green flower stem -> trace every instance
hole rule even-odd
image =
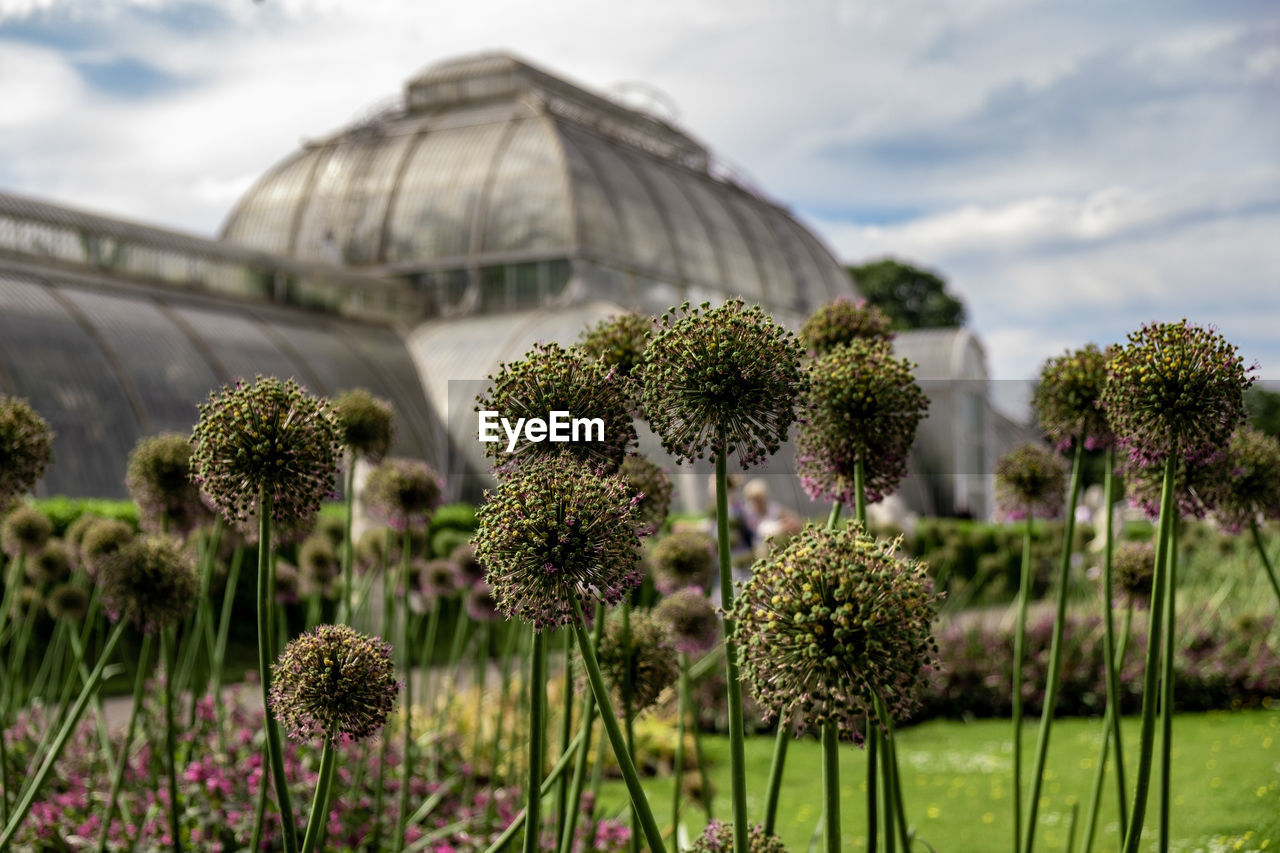
[[[624,600],[621,605],[623,640],[623,658],[626,662],[623,675],[624,730],[627,750],[633,763],[635,759],[634,726],[634,712],[632,698],[634,690],[633,669],[635,665],[631,639],[630,600]],[[639,817],[634,805],[631,810],[631,831],[628,848],[634,853],[639,853],[640,834]]]
[[[344,495],[344,529],[343,544],[340,557],[343,582],[343,597],[338,618],[338,623],[351,625],[354,619],[353,602],[353,579],[354,545],[352,538],[354,511],[354,485],[356,462],[356,454],[349,450],[349,462],[347,471]]]
[[[1110,738],[1114,752],[1118,805],[1118,816],[1121,839],[1124,835],[1128,821],[1123,746],[1121,735],[1119,705],[1119,672],[1124,650],[1117,652],[1114,631],[1114,618],[1112,599],[1114,585],[1113,560],[1115,537],[1113,527],[1113,507],[1116,499],[1115,456],[1114,448],[1108,447],[1104,460],[1104,507],[1107,514],[1102,583],[1103,591],[1102,601],[1104,622],[1104,659],[1108,710],[1116,708],[1109,718],[1110,724],[1109,731],[1104,731],[1104,737]],[[1085,833],[1091,837],[1093,828],[1091,822]]]
[[[774,834],[776,823],[777,809],[788,748],[792,737],[784,721],[779,721],[774,750],[770,768],[763,827],[766,834]],[[834,530],[839,519],[843,505],[841,501],[835,501],[832,506],[825,529]],[[860,469],[855,467],[855,479]]]
[[[695,755],[695,761],[698,768],[701,792],[701,797],[708,822],[713,819],[713,792],[703,751],[699,719],[695,709],[690,709],[693,720],[693,736]],[[686,676],[691,682],[693,670],[692,666]]]
[[[541,791],[544,755],[546,704],[546,674],[547,660],[545,634],[535,628],[530,653],[531,672],[530,685],[529,737],[528,752],[529,757],[526,814],[526,829],[523,849],[524,853],[538,853],[539,848]]]
[[[749,820],[747,815],[745,761],[745,725],[734,621],[726,615],[724,619],[726,680],[728,706],[732,791],[732,813],[734,828],[734,853],[749,853]],[[723,451],[715,455],[717,534],[722,611],[726,614],[730,612],[734,598],[729,540],[727,473],[727,455]],[[720,430],[721,447],[726,443],[723,426]]]
[[[390,737],[381,737],[379,745],[379,754],[377,764],[377,777],[373,813],[375,817],[372,841],[369,849],[381,851],[382,820],[385,786],[385,776]],[[382,603],[381,626],[382,636],[387,639],[392,633],[394,583],[390,582],[388,560],[384,557],[380,574],[382,581]],[[391,533],[388,529],[385,540],[384,555],[391,554]]]
[[[333,780],[338,750],[333,743],[331,737],[326,736],[323,745],[317,785],[302,845],[302,853],[314,853],[326,820],[329,798]]]
[[[1276,573],[1261,537],[1256,518],[1251,518],[1250,525],[1252,537],[1271,585],[1277,597],[1278,604],[1280,602],[1280,582],[1278,582]]]
[[[1167,850],[1169,845],[1169,830],[1174,702],[1174,660],[1176,645],[1176,583],[1178,560],[1178,519],[1174,519],[1168,534],[1170,541],[1166,558],[1168,585],[1165,597],[1164,631],[1161,688],[1161,700],[1159,710],[1161,726],[1160,801],[1158,845],[1160,850]]]
[[[865,744],[865,751],[867,763],[866,774],[867,850],[873,853],[878,849],[879,831],[878,782],[878,752],[879,734],[878,729],[868,716],[866,721]],[[825,750],[825,726],[823,736],[824,746],[824,780],[826,767]],[[830,822],[829,811],[824,810],[824,820]],[[837,808],[835,819],[838,824],[839,818],[837,793]]]
[[[99,744],[105,761],[110,764],[112,752],[106,720],[104,705],[100,694],[95,694],[93,699],[95,723],[99,738]],[[74,626],[68,625],[66,631],[67,636],[70,643],[76,667],[81,676],[82,684],[88,682],[89,672],[88,667],[84,659],[85,655],[84,644]]]
[[[886,774],[885,782],[890,808],[886,809],[887,838],[892,838],[891,827],[896,826],[899,840],[905,853],[911,851],[911,840],[905,814],[904,802],[901,793],[901,775],[898,768],[895,739],[895,729],[892,718],[878,692],[873,696],[877,715],[885,727],[883,742],[885,749],[884,763]]]
[[[488,708],[485,701],[490,634],[489,623],[483,622],[476,627],[479,639],[473,664],[473,681],[478,709]],[[483,714],[477,714],[471,740],[470,753],[473,770],[467,776],[463,786],[463,802],[470,802],[474,791],[475,782],[478,772],[483,727],[481,723]]]
[[[1103,731],[1091,792],[1089,809],[1086,815],[1085,834],[1081,846],[1082,853],[1091,853],[1096,829],[1097,814],[1101,799],[1105,767],[1111,745],[1111,737],[1112,725],[1119,712],[1120,704],[1117,702],[1108,704],[1104,714]],[[1114,661],[1114,667],[1117,671],[1122,668],[1132,621],[1132,603],[1125,612],[1122,632]],[[1122,792],[1118,792],[1120,799],[1120,812],[1122,816],[1128,807]],[[1120,832],[1120,841],[1124,836],[1123,826]]]
[[[569,763],[575,756],[585,751],[584,734],[580,731],[571,742],[568,748],[559,758],[542,781],[539,791],[540,796],[546,796],[565,771]],[[505,848],[525,824],[527,814],[525,810],[520,810],[503,832],[487,849],[486,853],[498,853]],[[415,849],[422,849],[422,844]]]
[[[254,821],[248,850],[252,851],[261,850],[261,842],[264,826],[266,809],[270,786],[268,776],[265,771],[261,777],[260,788],[255,806]],[[264,769],[269,761],[269,747],[264,743],[263,748],[263,763]]]
[[[627,749],[623,734],[610,704],[609,695],[601,673],[596,655],[586,631],[584,618],[579,600],[575,597],[571,599],[574,615],[574,630],[590,683],[598,705],[602,721],[645,835],[650,847],[650,853],[666,853],[666,847],[632,760]]]
[[[824,850],[828,853],[838,853],[841,849],[840,811],[838,731],[835,723],[829,722],[823,724],[821,733],[824,810]],[[869,839],[867,849],[873,851],[874,847]],[[870,788],[874,789],[874,780],[871,780]]]
[[[1157,696],[1163,635],[1164,598],[1168,581],[1166,574],[1170,530],[1174,516],[1174,486],[1177,462],[1176,454],[1171,454],[1165,461],[1161,498],[1161,509],[1156,536],[1156,554],[1148,623],[1148,642],[1144,675],[1141,720],[1140,748],[1132,811],[1123,849],[1124,853],[1138,853],[1146,810],[1154,748]]]
[[[689,703],[687,676],[688,664],[688,656],[686,652],[679,652],[680,674],[678,685],[677,716],[677,740],[674,758],[672,817],[671,824],[674,832],[678,833],[680,822],[680,808],[682,799],[685,756],[686,721]]]
[[[1032,518],[1032,508],[1029,502],[1026,509],[1014,643],[1012,669],[1012,694],[1013,757],[1012,764],[1013,776],[1012,789],[1014,852],[1018,851],[1021,840],[1022,780],[1022,734],[1024,713],[1022,690],[1027,614],[1031,582]]]
[[[271,496],[264,492],[260,495],[258,510],[259,519],[257,607],[259,667],[264,710],[264,725],[272,778],[276,792],[282,823],[282,832],[286,853],[297,853],[298,847],[294,817],[284,766],[283,753],[278,726],[270,709],[269,696],[271,681],[272,651],[274,635],[271,615],[274,610],[275,591],[272,576],[271,517],[273,509]]]
[[[0,837],[0,850],[9,850],[11,842],[31,809],[39,792],[72,735],[92,696],[100,686],[109,659],[125,630],[127,623],[123,620],[116,623],[108,637],[87,684],[83,687],[69,713],[65,716],[61,729],[45,754],[39,768],[15,805]]]
[[[175,675],[176,645],[173,625],[160,631],[161,653],[165,667],[164,707],[165,713],[166,777],[170,801],[169,812],[173,853],[181,853],[182,849],[180,826],[180,819],[177,784],[177,761],[176,734],[174,720],[175,688],[174,681]]]
[[[507,630],[499,665],[500,689],[499,699],[497,704],[498,712],[492,750],[492,766],[491,775],[495,778],[499,778],[499,757],[504,755],[503,745],[507,706],[511,701],[511,685],[512,665],[521,631],[517,630],[516,623],[507,622],[505,626]],[[490,808],[494,808],[494,803],[490,802]]]
[[[402,733],[401,784],[398,801],[396,832],[393,849],[399,853],[404,847],[409,805],[409,792],[413,769],[413,703],[414,699],[413,680],[413,655],[410,641],[413,613],[410,607],[412,534],[407,525],[402,535],[400,578],[402,589],[400,629],[400,644],[403,654],[405,701],[404,705],[405,715]],[[441,602],[437,602],[432,612],[432,621],[437,620]],[[428,647],[426,661],[429,669],[432,649]],[[428,639],[434,645],[434,635]]]
[[[560,853],[572,853],[575,834],[581,811],[581,796],[586,779],[592,733],[596,712],[594,693],[590,690],[585,690],[582,700],[582,710],[579,734],[581,740],[578,750],[568,800],[566,820],[562,826],[559,847]],[[603,631],[605,614],[603,604],[597,604],[595,616],[593,644],[598,647]],[[571,669],[566,676],[571,678]]]
[[[114,764],[111,785],[98,839],[97,853],[105,853],[111,824],[123,782],[124,775],[142,701],[142,694],[148,672],[152,642],[152,634],[144,634],[139,653],[133,688],[131,709],[120,750]]]
[[[1044,770],[1048,752],[1052,724],[1060,687],[1068,585],[1074,535],[1075,514],[1082,475],[1083,440],[1076,440],[1064,524],[1063,540],[1056,595],[1056,608],[1044,704],[1038,736],[1025,824],[1025,839],[1023,853],[1033,853],[1037,817]]]
[[[225,586],[222,605],[217,632],[215,638],[212,662],[212,681],[211,692],[214,698],[214,707],[218,722],[219,749],[226,753],[226,706],[221,700],[225,655],[230,629],[230,621],[240,574],[243,562],[244,552],[243,548],[237,548],[232,557]]]
[[[561,742],[562,755],[567,749],[573,737],[573,717],[572,713],[574,694],[572,672],[572,634],[564,630],[562,639],[563,643],[562,655],[563,663],[562,671],[564,680],[562,697]],[[555,802],[556,814],[555,828],[561,833],[566,824],[570,777],[562,774],[557,786]],[[459,612],[459,622],[462,623],[462,613]]]

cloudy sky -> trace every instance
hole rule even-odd
[[[0,188],[162,225],[213,235],[237,196],[260,174],[307,138],[320,136],[396,96],[406,78],[439,59],[482,50],[509,49],[594,89],[627,93],[670,115],[763,191],[788,205],[848,263],[891,254],[937,270],[966,302],[997,379],[1034,377],[1044,358],[1087,342],[1110,343],[1145,321],[1188,319],[1217,326],[1268,379],[1280,379],[1280,5],[1270,0],[1078,0],[1069,4],[1023,0],[697,0],[600,3],[583,0],[426,4],[383,0],[206,0],[0,0]]]

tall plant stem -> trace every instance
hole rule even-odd
[[[732,808],[735,853],[749,853],[749,829],[746,798],[745,750],[745,724],[734,621],[726,615],[731,611],[734,598],[731,561],[730,557],[727,480],[727,453],[722,449],[715,458],[717,538],[722,611],[726,614],[724,619],[726,672],[731,769]],[[722,427],[719,436],[721,448],[725,446],[724,431]]]
[[[1252,537],[1271,585],[1277,597],[1277,602],[1280,603],[1280,583],[1277,579],[1276,573],[1261,537],[1256,518],[1250,518],[1250,525]]]
[[[1021,843],[1022,789],[1023,681],[1023,674],[1028,603],[1032,578],[1031,563],[1032,537],[1032,508],[1029,502],[1026,508],[1019,588],[1017,605],[1012,668],[1012,691],[1011,695],[1013,736],[1012,787],[1013,821],[1013,851],[1018,851]]]
[[[890,807],[885,809],[886,831],[891,838],[895,826],[905,853],[910,853],[911,842],[901,790],[901,783],[896,754],[895,729],[892,719],[880,695],[875,693],[874,700],[877,715],[885,727],[883,741],[885,748],[884,764],[886,772],[885,783]]]
[[[865,750],[867,764],[865,781],[866,789],[867,833],[867,850],[871,853],[875,853],[879,845],[878,765],[879,757],[878,753],[879,735],[878,730],[869,715],[866,719]],[[824,809],[824,821],[830,821],[828,814]],[[838,810],[835,819],[839,820]],[[823,736],[825,742],[825,730]]]
[[[824,850],[828,853],[839,853],[841,848],[840,809],[838,730],[835,722],[827,722],[822,725],[821,737],[824,814]],[[874,850],[868,841],[868,850]]]
[[[122,785],[138,717],[151,654],[152,634],[144,634],[139,652],[134,680],[131,708],[123,739],[113,769],[111,785],[98,839],[97,853],[105,853],[111,825]]]
[[[623,657],[626,663],[623,673],[623,722],[627,749],[633,763],[635,759],[634,720],[634,709],[633,704],[635,659],[633,654],[631,632],[631,608],[630,601],[624,599],[620,606],[621,612],[623,635],[622,641]],[[629,845],[630,853],[639,853],[640,835],[639,816],[633,805],[631,812],[631,830]]]
[[[1084,834],[1081,847],[1082,853],[1091,853],[1096,827],[1098,808],[1100,803],[1107,759],[1111,744],[1111,733],[1113,721],[1120,711],[1120,706],[1117,702],[1108,704],[1104,714],[1103,731],[1092,787]],[[1125,612],[1122,632],[1113,666],[1118,670],[1122,668],[1131,626],[1132,614],[1132,603]],[[1119,808],[1121,816],[1128,807],[1122,792],[1117,791],[1120,799]],[[1123,841],[1124,831],[1123,825],[1120,830],[1120,840]]]
[[[380,737],[377,767],[377,778],[373,813],[375,817],[372,840],[369,850],[382,851],[381,840],[383,823],[382,814],[385,791],[385,779],[390,737]],[[394,583],[390,579],[389,559],[385,556],[381,567],[382,597],[381,630],[383,638],[389,640],[392,633]],[[392,532],[388,529],[385,535],[384,555],[390,555],[392,544]]]
[[[217,718],[219,744],[221,751],[226,752],[226,708],[221,699],[225,654],[229,633],[231,617],[245,550],[237,548],[232,558],[226,582],[212,660],[212,681],[211,692],[214,698],[214,707]]]
[[[1168,558],[1169,534],[1174,514],[1174,485],[1178,455],[1172,452],[1165,462],[1161,498],[1161,508],[1156,537],[1155,565],[1149,614],[1148,641],[1143,686],[1139,759],[1135,784],[1133,807],[1123,849],[1124,853],[1137,853],[1143,828],[1149,791],[1151,768],[1154,751],[1156,712],[1163,634],[1164,598],[1170,591],[1166,568]]]
[[[584,617],[579,600],[575,597],[570,600],[574,613],[573,627],[591,687],[594,694],[604,728],[617,760],[633,804],[638,814],[651,853],[666,853],[666,847],[635,767],[626,746],[624,737],[610,703],[609,693],[604,682],[596,655],[586,631]]]
[[[352,625],[354,619],[353,604],[353,579],[354,545],[352,537],[354,510],[354,487],[356,460],[355,451],[348,451],[348,466],[345,485],[344,530],[343,545],[341,553],[341,568],[343,580],[343,599],[338,621],[342,624]]]
[[[180,819],[177,784],[177,762],[176,735],[174,719],[175,687],[174,683],[176,652],[175,648],[174,627],[162,628],[160,639],[161,649],[165,667],[164,707],[165,715],[166,767],[169,800],[170,831],[172,838],[172,848],[175,853],[181,853]]]
[[[581,811],[581,797],[586,781],[593,725],[595,720],[596,708],[593,690],[587,689],[583,694],[580,730],[581,743],[578,748],[568,802],[566,819],[560,830],[561,837],[558,849],[562,853],[572,853],[574,838]],[[604,622],[604,609],[602,604],[597,604],[595,615],[593,645],[598,647],[603,632]],[[570,670],[566,677],[572,676]]]
[[[1112,600],[1114,585],[1113,558],[1115,537],[1113,527],[1113,507],[1116,499],[1115,466],[1115,450],[1108,446],[1104,460],[1104,510],[1107,514],[1103,557],[1102,600],[1104,635],[1104,660],[1107,709],[1115,711],[1105,716],[1110,726],[1103,736],[1110,739],[1115,764],[1120,834],[1123,839],[1127,825],[1127,800],[1125,792],[1124,755],[1121,735],[1119,705],[1119,671],[1123,651],[1117,655]],[[1086,829],[1086,836],[1092,836],[1091,826]]]
[[[528,749],[529,762],[526,795],[526,827],[523,848],[524,853],[539,853],[541,789],[544,757],[546,702],[546,671],[547,663],[545,634],[535,627],[530,654],[531,673],[530,682],[529,740]]]
[[[88,681],[83,687],[70,711],[66,714],[57,735],[46,751],[39,767],[12,810],[0,836],[0,850],[9,850],[14,836],[21,827],[35,800],[75,729],[91,698],[99,687],[109,659],[124,632],[127,623],[123,620],[116,623],[109,635]]]
[[[1034,842],[1040,795],[1049,746],[1051,730],[1060,687],[1067,597],[1074,533],[1075,515],[1082,472],[1083,440],[1076,440],[1064,524],[1063,539],[1056,594],[1056,607],[1044,704],[1042,712],[1028,802],[1023,853],[1033,853]]]
[[[399,793],[397,817],[397,829],[393,849],[398,853],[404,848],[409,802],[409,791],[413,768],[413,704],[414,700],[413,679],[413,657],[410,639],[413,613],[410,607],[411,581],[411,559],[412,537],[407,525],[402,537],[400,577],[402,588],[402,612],[400,622],[400,643],[404,660],[405,708],[404,727],[402,731],[401,787]],[[433,620],[438,612],[440,603],[436,601],[433,610]],[[427,649],[428,672],[432,649]],[[434,645],[434,636],[430,640]]]
[[[326,736],[323,745],[318,780],[302,846],[302,853],[314,853],[325,825],[337,754],[337,750],[330,737]]]
[[[680,673],[678,683],[677,718],[677,740],[674,758],[672,817],[673,832],[678,834],[680,823],[680,810],[682,802],[685,754],[686,719],[688,714],[689,696],[687,672],[688,668],[688,654],[680,651],[679,656]]]
[[[1176,644],[1176,582],[1178,563],[1178,518],[1169,526],[1169,544],[1166,554],[1168,586],[1165,597],[1164,638],[1162,666],[1160,715],[1161,729],[1160,802],[1158,844],[1160,850],[1167,850],[1169,845],[1169,832],[1174,701],[1174,659]]]
[[[540,795],[544,797],[550,793],[552,788],[566,770],[570,761],[584,748],[584,733],[580,732],[573,739],[566,750],[549,770],[541,784]],[[524,825],[527,817],[527,811],[520,810],[499,836],[487,848],[486,853],[498,853],[506,848],[507,844]],[[428,834],[410,849],[423,850],[422,841],[431,838]]]
[[[270,708],[269,695],[271,684],[272,649],[275,642],[271,614],[274,608],[275,591],[272,575],[271,514],[273,510],[273,497],[264,491],[260,496],[258,509],[259,519],[257,605],[258,651],[267,750],[270,758],[271,772],[282,822],[282,832],[286,853],[297,853],[298,847],[294,817],[284,766],[283,753],[278,725]]]
[[[561,749],[562,754],[566,751],[573,737],[573,716],[572,712],[574,696],[572,672],[572,633],[564,630],[562,639],[563,645],[562,653],[564,683],[562,688]],[[571,780],[569,775],[562,774],[557,785],[555,802],[556,812],[555,827],[559,833],[566,824],[566,811],[568,807],[569,788]]]

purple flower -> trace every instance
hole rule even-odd
[[[1107,361],[1116,355],[1118,347],[1110,347],[1105,353],[1091,343],[1081,349],[1047,360],[1041,370],[1040,379],[1033,394],[1032,404],[1043,432],[1062,451],[1070,449],[1076,440],[1083,440],[1087,450],[1100,449],[1112,445],[1114,438],[1100,403],[1108,372]]]

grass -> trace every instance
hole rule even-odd
[[[1280,851],[1280,707],[1264,710],[1179,715],[1175,720],[1171,851]],[[1011,832],[1011,751],[1008,721],[988,720],[971,722],[933,721],[901,731],[899,748],[908,820],[938,853],[983,853],[1008,849]],[[1036,850],[1065,850],[1073,804],[1077,806],[1083,823],[1102,728],[1099,720],[1063,719],[1055,724],[1040,813]],[[821,814],[820,749],[815,739],[806,739],[791,746],[785,777],[777,831],[791,852],[806,851]],[[864,755],[859,749],[842,746],[843,850],[865,850]],[[750,814],[760,816],[773,738],[753,737],[747,743]],[[708,738],[717,818],[729,818],[728,742],[726,738]],[[1094,850],[1107,851],[1118,849],[1114,788],[1105,788]],[[649,779],[645,785],[663,828],[669,829],[670,777]],[[612,814],[626,804],[622,783],[609,783],[603,795],[604,814]],[[1123,720],[1127,755],[1136,755],[1138,719]],[[703,812],[694,806],[686,806],[686,827],[693,838],[701,829]],[[1155,822],[1153,815],[1146,823],[1153,838]]]

